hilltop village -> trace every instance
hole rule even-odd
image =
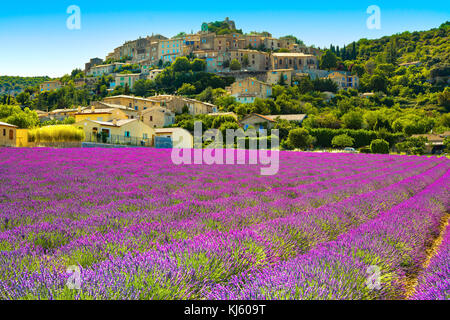
[[[279,129],[282,149],[320,149],[333,148],[364,152],[440,153],[445,150],[450,124],[448,113],[449,98],[447,70],[441,48],[433,45],[448,37],[448,22],[437,29],[418,33],[426,46],[432,47],[432,55],[411,54],[411,35],[407,33],[370,41],[363,39],[341,48],[332,45],[326,50],[306,45],[292,34],[277,38],[267,31],[245,33],[236,27],[236,23],[228,18],[223,21],[203,23],[197,33],[181,32],[170,39],[157,33],[128,42],[114,49],[103,58],[94,57],[85,64],[84,70],[76,69],[70,74],[57,79],[42,78],[29,80],[29,86],[19,84],[0,87],[0,102],[5,110],[0,118],[1,124],[5,129],[2,144],[13,146],[35,145],[45,134],[32,133],[39,128],[58,125],[70,125],[84,133],[76,135],[84,142],[162,147],[193,147],[192,134],[195,121],[202,121],[204,127],[223,130],[240,128]],[[28,79],[13,79],[19,83]]]

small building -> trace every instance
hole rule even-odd
[[[125,106],[134,110],[140,112],[149,108],[157,106],[163,106],[160,101],[157,101],[149,98],[145,98],[127,95],[120,95],[116,96],[106,97],[102,101],[106,103],[120,105]]]
[[[59,80],[55,80],[53,81],[46,81],[40,84],[40,92],[47,92],[56,90],[62,88],[62,84]]]
[[[75,122],[79,122],[88,119],[98,121],[110,121],[114,119],[119,120],[124,120],[129,119],[128,115],[125,112],[118,108],[113,108],[97,109],[92,105],[90,109],[79,110],[75,115]]]
[[[175,114],[167,108],[159,107],[152,107],[152,108],[142,111],[140,116],[140,120],[150,127],[153,128],[160,128],[164,127],[169,126],[175,123]]]
[[[139,80],[141,76],[141,74],[116,74],[115,77],[115,82],[110,83],[110,88],[113,89],[118,86],[125,87],[127,84],[131,90],[134,86],[135,82]]]
[[[252,127],[256,129],[272,129],[276,123],[276,121],[268,116],[267,116],[254,113],[249,115],[248,115],[241,120],[240,123],[242,127],[246,130],[250,127]]]
[[[48,118],[48,120],[55,120],[62,121],[67,118],[70,117],[74,117],[81,107],[77,108],[63,109],[56,109],[48,113],[48,117],[43,117],[45,118],[43,119]]]
[[[292,75],[294,71],[293,69],[277,69],[275,70],[267,71],[266,80],[267,84],[274,85],[280,84],[281,80],[283,78],[283,82],[287,85],[291,85],[292,81]]]
[[[17,126],[8,123],[2,122],[0,122],[0,146],[13,147],[17,146],[16,145],[16,136]]]
[[[319,62],[317,57],[313,55],[309,54],[290,52],[280,52],[278,53],[273,53],[271,56],[271,69],[290,69],[299,70],[314,69],[318,69]]]
[[[158,75],[162,73],[165,70],[163,69],[155,69],[147,71],[148,72],[147,77],[146,75],[147,80],[152,80],[154,81]]]
[[[278,120],[285,120],[301,124],[307,116],[306,114],[300,114],[278,115],[262,115],[254,113],[243,118],[240,122],[241,126],[246,130],[250,127],[254,127],[256,129],[272,129],[275,125]]]
[[[426,152],[429,153],[436,153],[440,152],[445,149],[444,148],[444,140],[448,137],[450,137],[450,131],[448,131],[441,134],[436,134],[432,133],[428,134],[417,134],[410,136],[414,138],[418,138],[422,137],[427,139],[426,148]]]
[[[90,68],[86,75],[88,76],[99,77],[104,75],[108,75],[117,72],[119,72],[121,69],[125,64],[126,63],[114,63],[110,64],[102,65],[97,65]]]
[[[181,98],[183,102],[184,106],[188,107],[190,115],[207,114],[214,113],[218,111],[218,107],[216,105],[206,102],[201,101],[194,99],[185,98]],[[177,113],[181,113],[179,109]]]
[[[246,103],[250,103],[254,101],[256,97],[264,99],[270,97],[272,94],[272,87],[271,85],[253,78],[244,78],[246,79],[238,80],[228,87],[226,87],[226,91],[232,96],[236,97],[238,102]]]
[[[156,139],[159,137],[164,138],[170,138],[172,142],[172,147],[178,149],[193,149],[193,138],[192,134],[188,131],[182,128],[162,128],[160,129],[155,129]]]
[[[349,88],[354,88],[354,89],[358,88],[359,84],[359,77],[356,75],[352,75],[348,72],[340,71],[336,71],[331,73],[324,79],[330,79],[335,82],[338,86],[339,91],[340,90],[345,90]]]
[[[104,139],[100,142],[116,144],[127,144],[147,146],[152,146],[155,134],[155,130],[137,119],[130,119],[118,120],[114,119],[111,121],[97,121],[89,119],[85,119],[74,124],[74,126],[83,130],[84,130],[86,136],[85,141],[90,142],[96,142],[100,139]]]
[[[123,105],[108,103],[100,101],[94,101],[96,102],[92,102],[91,109],[91,111],[93,106],[96,110],[99,109],[118,109],[125,113],[128,117],[128,119],[138,119],[138,114],[140,114],[136,110]]]

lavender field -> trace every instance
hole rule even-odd
[[[149,149],[0,149],[0,299],[450,299],[450,231],[448,227],[450,200],[450,159],[433,157],[281,152],[279,174],[261,177],[258,165],[172,165],[170,151]],[[79,288],[72,289],[67,285],[73,277],[72,265],[79,268]],[[371,285],[373,266],[380,269],[377,287]]]

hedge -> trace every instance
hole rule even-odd
[[[316,138],[316,143],[314,144],[318,147],[327,148],[332,148],[332,141],[335,136],[341,135],[345,134],[351,137],[355,140],[354,145],[355,148],[359,148],[365,146],[369,146],[372,141],[381,138],[387,141],[392,146],[404,137],[404,134],[384,132],[383,133],[361,129],[357,130],[351,129],[339,129],[319,128],[314,129],[308,129],[311,135]]]
[[[48,126],[40,128],[29,130],[29,141],[32,142],[75,142],[84,141],[85,137],[84,131],[75,127],[71,125],[57,125],[53,126]]]

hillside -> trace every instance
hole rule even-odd
[[[29,87],[33,87],[38,85],[43,82],[51,79],[47,76],[35,77],[30,77],[8,76],[0,76],[0,92],[7,92],[10,90],[23,90]]]

